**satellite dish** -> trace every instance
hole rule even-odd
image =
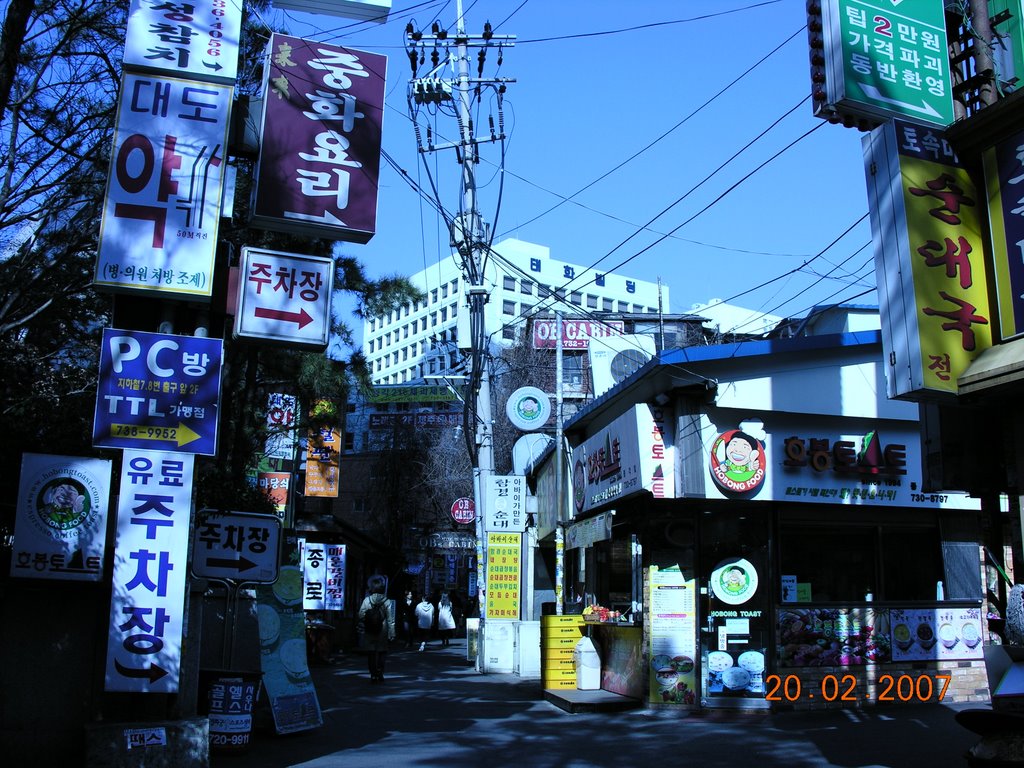
[[[537,387],[526,386],[515,390],[509,398],[506,404],[506,414],[513,425],[522,430],[528,431],[541,428],[549,419],[552,411],[550,401],[547,394]]]
[[[513,473],[517,475],[525,475],[527,470],[540,456],[554,440],[551,436],[540,433],[531,433],[523,436],[516,441],[512,449]]]

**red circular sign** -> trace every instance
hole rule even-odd
[[[451,509],[451,515],[456,522],[461,523],[472,523],[476,518],[475,507],[475,503],[472,498],[462,497],[453,502]]]

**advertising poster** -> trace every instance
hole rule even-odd
[[[25,453],[22,460],[10,575],[14,577],[98,581],[102,574],[110,493],[111,462],[107,460]]]
[[[787,608],[778,612],[778,662],[780,667],[788,667],[858,665],[887,662],[893,659],[890,646],[889,629],[889,612],[884,609],[860,608]]]
[[[323,722],[320,707],[308,666],[306,651],[305,618],[303,607],[304,589],[302,571],[298,566],[282,566],[277,583],[257,586],[257,613],[259,626],[261,667],[264,686],[267,692],[277,734],[286,734],[320,727]]]
[[[339,429],[332,427],[324,427],[317,430],[310,430],[307,450],[304,495],[308,497],[337,497],[339,490],[339,462],[341,435]]]
[[[185,454],[125,450],[123,454],[118,505],[117,530],[109,621],[105,689],[109,692],[174,693],[178,691],[180,659],[185,618],[184,614],[193,478],[194,456]]]
[[[697,626],[696,603],[697,585],[695,580],[685,578],[678,568],[662,569],[652,566],[649,574],[650,593],[649,600],[650,610],[649,653],[650,663],[648,688],[651,702],[692,706],[697,704],[696,664],[697,652],[696,640]]]
[[[520,557],[522,533],[487,533],[486,584],[486,619],[506,619],[513,620],[519,618],[520,588]]]
[[[643,699],[645,680],[642,649],[642,628],[622,626],[605,631],[598,629],[599,653],[602,659],[601,674],[601,688],[625,696],[637,699]]]
[[[890,614],[893,661],[918,660],[974,660],[983,658],[981,608],[939,608],[935,609],[891,609]]]

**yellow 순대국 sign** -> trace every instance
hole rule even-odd
[[[926,388],[957,393],[957,379],[979,353],[992,345],[986,269],[979,208],[984,203],[963,168],[903,156],[901,164],[913,269],[914,289],[920,334],[920,350]]]
[[[515,620],[520,618],[520,580],[521,574],[520,559],[522,533],[487,533],[486,585],[486,619],[504,619]]]
[[[864,142],[880,308],[889,397],[926,397],[958,394],[958,380],[981,353],[992,346],[992,318],[988,296],[989,276],[982,235],[980,212],[986,201],[961,165],[941,131],[894,120],[869,133]]]

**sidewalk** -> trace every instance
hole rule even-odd
[[[384,684],[370,683],[363,654],[346,654],[331,665],[312,668],[324,722],[321,728],[284,737],[259,727],[246,753],[211,755],[212,768],[236,768],[432,766],[547,767],[688,765],[703,768],[756,765],[760,768],[817,766],[938,768],[967,766],[964,754],[979,738],[955,722],[955,711],[968,707],[933,704],[889,705],[856,711],[785,712],[774,714],[716,713],[683,715],[645,709],[611,713],[569,713],[544,700],[539,680],[523,680],[513,675],[480,675],[466,659],[466,639],[458,639],[445,649],[436,641],[424,651],[398,649],[389,654]]]

